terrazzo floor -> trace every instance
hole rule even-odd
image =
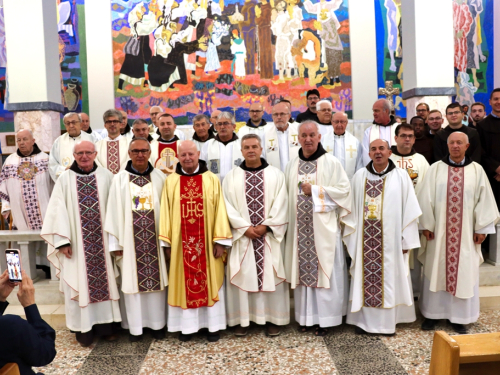
[[[56,345],[58,353],[53,363],[37,370],[46,374],[90,374],[94,375],[163,374],[354,374],[428,374],[433,333],[421,331],[420,327],[422,316],[413,324],[399,324],[395,336],[356,335],[352,326],[347,325],[331,328],[326,337],[316,337],[313,332],[299,333],[295,324],[285,327],[280,336],[273,338],[266,337],[264,327],[252,325],[247,336],[241,338],[235,337],[230,329],[221,333],[221,339],[216,343],[208,343],[203,335],[185,343],[178,342],[177,334],[168,333],[164,340],[155,340],[146,332],[141,342],[130,343],[126,332],[122,333],[119,340],[111,343],[100,340],[88,348],[81,348],[69,330],[58,331]],[[500,311],[481,312],[478,322],[469,326],[469,333],[476,333],[500,331]],[[454,334],[449,326],[443,321],[436,328]]]

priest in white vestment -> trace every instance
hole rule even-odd
[[[210,120],[207,115],[202,114],[198,114],[193,119],[193,127],[194,133],[192,137],[192,141],[196,144],[198,151],[201,151],[203,147],[209,140],[214,138],[214,134],[211,128]]]
[[[365,166],[371,162],[369,154],[369,145],[376,139],[383,139],[387,141],[390,147],[395,146],[395,130],[398,124],[395,120],[394,116],[390,114],[393,107],[391,102],[386,99],[378,99],[373,106],[373,114],[374,118],[373,125],[369,127],[365,130],[362,144],[363,146],[363,165]]]
[[[130,142],[134,135],[130,126],[128,123],[128,115],[126,111],[121,110],[118,112],[120,112],[122,116],[122,120],[120,128],[120,134],[124,137]]]
[[[286,279],[294,290],[295,310],[295,318],[304,333],[310,326],[317,326],[315,334],[319,336],[327,335],[327,328],[342,324],[342,317],[346,314],[348,285],[347,280],[347,271],[341,233],[341,221],[351,210],[350,184],[346,174],[339,161],[322,148],[319,124],[308,119],[299,125],[299,142],[302,147],[299,152],[288,164],[285,173],[288,191],[288,212],[289,224],[286,237],[285,264]]]
[[[132,131],[133,135],[132,139],[141,138],[147,139],[150,144],[153,140],[153,138],[149,133],[149,126],[146,121],[147,120],[141,119],[135,119],[132,126]]]
[[[154,106],[150,108],[150,114],[152,123],[149,127],[149,132],[153,139],[157,140],[161,135],[159,128],[159,120],[161,115],[166,114],[160,106]],[[174,132],[179,140],[184,140],[185,136],[183,131],[176,128]],[[172,120],[173,122],[173,117]]]
[[[70,168],[74,160],[73,152],[73,148],[76,142],[83,140],[93,142],[94,138],[89,134],[81,130],[81,117],[76,113],[70,112],[63,117],[63,122],[67,132],[56,139],[53,144],[49,156],[49,171],[52,179],[55,183],[61,173]]]
[[[238,336],[245,336],[251,321],[262,326],[267,323],[266,334],[269,336],[277,336],[280,332],[279,326],[288,325],[290,319],[289,284],[285,282],[286,277],[283,263],[282,250],[288,221],[287,208],[288,199],[284,173],[269,164],[262,157],[261,138],[256,134],[246,134],[241,140],[244,162],[237,168],[230,171],[223,182],[223,190],[227,213],[232,228],[233,242],[227,261],[227,320],[229,326],[237,326],[234,333]]]
[[[500,217],[490,184],[482,167],[470,159],[465,153],[470,144],[467,135],[461,132],[454,132],[448,138],[449,155],[433,164],[429,169],[418,195],[423,214],[418,223],[427,240],[427,246],[421,249],[419,256],[424,268],[423,285],[419,304],[420,310],[426,319],[421,326],[425,330],[432,330],[439,319],[448,319],[456,333],[468,333],[464,325],[476,322],[480,312],[479,289],[479,267],[482,262],[481,244],[488,234],[495,233],[495,225]]]
[[[68,171],[63,172],[57,181],[48,205],[47,212],[41,233],[41,237],[50,244],[48,258],[57,270],[57,275],[60,279],[60,291],[64,293],[66,324],[69,330],[76,332],[76,339],[85,347],[91,345],[96,335],[101,336],[110,341],[117,339],[111,323],[122,321],[118,302],[119,297],[113,260],[109,253],[108,236],[103,227],[109,190],[113,176],[111,172],[95,164],[96,153],[94,144],[89,141],[79,141],[74,148],[74,156],[75,160]]]
[[[290,159],[296,156],[300,147],[298,140],[298,123],[290,123],[290,109],[286,102],[279,102],[273,106],[272,110],[273,124],[269,124],[266,128],[263,154],[267,161],[270,165],[279,169],[284,172]]]
[[[417,194],[422,187],[425,175],[429,167],[429,163],[423,155],[416,152],[413,147],[416,139],[415,134],[414,125],[405,123],[397,126],[395,132],[395,139],[396,145],[391,147],[392,154],[390,158],[397,167],[407,171]],[[420,263],[417,258],[419,249],[411,249],[409,256],[410,271],[412,280],[413,297],[418,297],[421,289],[421,278],[422,268]],[[422,246],[425,246],[425,238],[421,236]]]
[[[92,136],[94,144],[95,143],[99,141],[105,137],[97,130],[91,128],[90,123],[90,119],[87,113],[82,112],[80,113],[79,113],[81,120],[81,130]]]
[[[361,144],[356,137],[346,130],[348,123],[348,116],[343,112],[336,112],[332,118],[333,132],[328,132],[322,139],[322,144],[324,148],[328,153],[332,153],[340,162],[347,174],[350,182],[355,172],[364,167],[363,162],[363,149]]]
[[[261,139],[262,144],[265,144],[265,134],[268,124],[265,119],[263,119],[264,112],[264,108],[260,102],[256,102],[251,104],[249,110],[249,118],[245,126],[243,126],[239,129],[237,134],[240,139],[247,134],[257,134]]]
[[[316,105],[318,121],[322,138],[324,138],[329,133],[333,132],[332,119],[333,112],[333,108],[332,103],[328,100],[323,99],[317,102]]]
[[[207,337],[208,342],[217,342],[220,337],[218,331],[226,329],[226,312],[224,278],[224,260],[232,237],[227,215],[221,186],[218,178],[207,169],[205,161],[199,160],[199,152],[192,141],[182,141],[179,148],[179,162],[174,173],[168,176],[162,194],[160,228],[161,245],[167,247],[167,255],[170,259],[168,309],[168,332],[179,332],[179,341],[189,341],[195,333],[204,328],[208,328]]]
[[[114,109],[110,109],[103,114],[104,125],[109,135],[96,143],[97,157],[96,162],[98,165],[107,169],[114,174],[116,174],[125,169],[128,159],[128,147],[129,139],[124,135],[120,135],[120,126],[123,120],[121,112]]]
[[[397,168],[390,158],[391,152],[387,141],[379,139],[372,142],[370,146],[370,156],[373,161],[355,174],[351,182],[353,193],[352,213],[345,218],[346,228],[343,237],[352,260],[350,271],[351,283],[347,323],[356,326],[355,332],[359,334],[365,333],[394,334],[397,323],[409,323],[416,320],[411,281],[408,263],[408,250],[420,247],[417,219],[421,213],[411,180],[405,170]]]
[[[162,339],[165,335],[165,329],[167,313],[166,305],[168,278],[165,253],[159,246],[158,235],[161,193],[166,176],[150,164],[150,143],[145,139],[139,138],[132,141],[129,146],[129,160],[125,169],[114,177],[110,190],[104,230],[110,234],[110,251],[114,253],[121,276],[122,314],[122,327],[130,331],[129,340],[133,342],[142,340],[143,328],[151,328],[154,339]]]
[[[239,138],[234,132],[236,125],[234,116],[228,112],[221,112],[218,117],[217,124],[218,133],[214,138],[206,143],[203,148],[200,155],[200,159],[206,162],[208,170],[217,176],[222,183],[224,178],[230,170],[239,166],[243,159],[241,152],[241,146]]]
[[[166,175],[169,175],[175,171],[175,168],[178,161],[177,155],[180,138],[175,134],[176,126],[174,119],[170,114],[163,113],[158,116],[157,123],[160,136],[151,142],[151,156],[150,161],[154,168],[158,169]]]

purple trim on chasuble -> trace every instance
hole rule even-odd
[[[161,291],[160,276],[159,259],[156,230],[155,221],[154,204],[152,200],[152,183],[151,176],[136,176],[129,173],[130,185],[136,185],[141,192],[141,194],[136,195],[131,191],[134,239],[137,270],[138,286],[139,292]]]
[[[100,210],[98,190],[96,178],[95,174],[85,176],[77,176],[76,181],[80,216],[81,220],[83,247],[86,267],[89,296],[90,303],[96,303],[110,300],[110,295],[109,288],[102,228],[102,220]]]
[[[313,210],[314,206],[312,196],[307,196],[301,193],[299,186],[299,194],[297,198],[297,220],[298,242],[298,257],[299,279],[299,284],[308,287],[317,287],[318,279],[318,271],[319,261],[315,247],[315,243],[313,223]],[[299,159],[298,173],[300,182],[302,180],[301,176],[315,174],[317,170],[317,160],[313,161],[304,161]]]
[[[119,146],[119,141],[108,141],[107,144],[107,160],[108,170],[114,174],[117,174],[120,170]]]
[[[365,186],[365,205],[363,213],[364,218],[363,223],[363,261],[364,283],[364,306],[370,307],[383,308],[383,254],[383,224],[382,219],[383,195],[385,179],[375,180],[371,181],[367,179]]]
[[[261,225],[265,219],[264,200],[264,170],[252,172],[246,171],[245,173],[246,187],[246,200],[250,218],[250,220],[253,226]],[[265,244],[264,240],[265,236],[260,238],[252,240],[254,250],[255,260],[257,270],[258,284],[259,291],[263,290],[264,267],[265,258],[264,257]]]
[[[464,182],[464,174],[465,168],[457,168],[448,166],[448,171],[446,225],[446,291],[454,296],[456,293],[460,252],[461,246],[463,204]]]

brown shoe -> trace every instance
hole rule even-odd
[[[243,337],[243,336],[247,335],[248,331],[248,327],[243,327],[240,325],[236,327],[235,326],[234,332],[235,336],[239,337]]]
[[[266,327],[266,335],[270,337],[280,336],[281,328],[278,326],[274,324],[268,323]]]
[[[116,334],[111,334],[113,335],[102,336],[103,340],[108,341],[106,342],[110,342],[115,341],[119,339],[119,336]]]

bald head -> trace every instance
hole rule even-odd
[[[75,153],[80,151],[84,149],[90,148],[92,151],[96,151],[95,145],[93,142],[85,140],[81,140],[76,142],[73,148],[73,152]]]
[[[211,113],[210,120],[211,124],[215,126],[217,121],[218,116],[222,113],[221,112],[220,110],[215,110]]]
[[[19,152],[25,156],[29,156],[33,152],[35,141],[35,140],[31,131],[31,130],[27,129],[23,129],[18,132],[16,136],[17,143],[19,151]]]
[[[458,131],[450,134],[447,140],[447,143],[454,142],[452,141],[460,140],[466,143],[469,143],[469,140],[468,135],[462,132],[458,132]]]
[[[336,112],[332,117],[332,123],[334,131],[335,134],[340,136],[344,134],[348,123],[348,118],[347,113],[339,111],[341,112]]]
[[[373,167],[377,172],[381,172],[387,167],[389,158],[391,156],[392,152],[390,148],[389,144],[386,140],[382,139],[376,139],[370,143],[369,150],[369,155],[373,162]]]
[[[83,113],[80,113],[81,123],[81,130],[87,132],[90,126],[90,121],[89,116],[85,113],[81,112]]]
[[[466,152],[469,147],[469,138],[465,133],[456,131],[450,134],[447,140],[448,150],[449,150],[450,158],[456,163],[460,163],[465,158]]]
[[[373,105],[372,109],[375,123],[379,124],[384,125],[388,124],[390,122],[390,118],[391,110],[392,109],[391,104],[388,100],[384,99],[378,99]]]
[[[197,148],[195,142],[188,140],[179,143],[178,148],[178,158],[182,168],[187,174],[191,174],[195,172],[198,167],[199,163],[199,155],[200,153]]]

